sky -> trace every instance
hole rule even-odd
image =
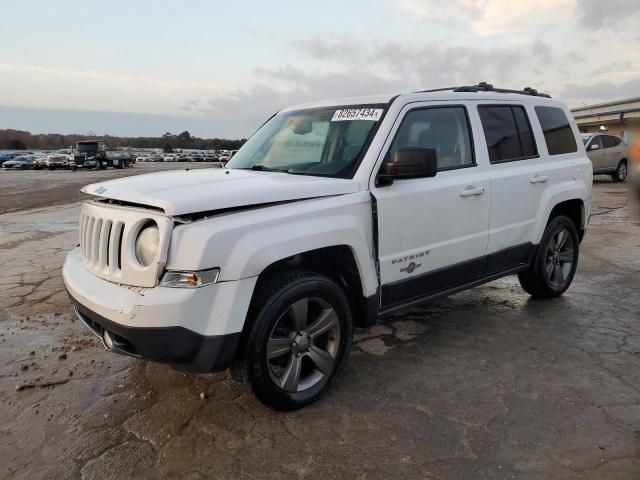
[[[484,81],[506,88],[534,87],[574,106],[640,95],[640,0],[340,0],[306,1],[130,0],[96,1],[92,0],[0,1],[0,126],[40,133],[94,133],[124,136],[158,136],[168,131],[177,134],[187,129],[194,136],[237,138],[249,136],[267,117],[287,106],[321,99],[473,84]]]

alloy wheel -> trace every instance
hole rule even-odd
[[[545,272],[547,279],[552,286],[558,288],[562,288],[566,283],[572,271],[574,260],[574,249],[575,247],[573,239],[569,231],[563,228],[554,233],[549,242],[547,250],[547,256],[545,266]]]
[[[621,163],[618,168],[617,174],[618,176],[618,180],[622,182],[626,179],[627,173],[627,167],[625,163]]]
[[[273,327],[267,343],[266,354],[267,367],[272,381],[282,390],[294,393],[309,389],[330,375],[334,369],[340,343],[340,321],[334,308],[324,299],[313,297],[300,299],[291,305],[280,317]]]

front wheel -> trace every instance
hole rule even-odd
[[[294,410],[305,406],[319,399],[336,379],[342,369],[351,349],[352,337],[352,317],[348,300],[340,287],[330,279],[322,275],[311,272],[290,271],[281,273],[260,283],[257,287],[265,290],[256,294],[247,319],[249,323],[234,366],[234,376],[261,401],[272,408],[283,411]]]
[[[552,219],[547,226],[532,264],[529,269],[519,274],[519,280],[523,289],[533,297],[545,299],[559,297],[568,289],[574,277],[577,266],[579,254],[579,240],[575,225],[568,217],[559,216]]]
[[[621,160],[618,165],[615,173],[612,174],[612,180],[615,182],[623,182],[626,180],[627,176],[627,165],[625,160]]]

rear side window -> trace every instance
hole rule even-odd
[[[528,118],[525,110],[522,106],[501,105],[497,106],[479,106],[478,110],[482,123],[491,163],[496,163],[526,159],[537,156],[537,149]]]
[[[555,107],[548,107],[536,106],[535,110],[541,125],[547,146],[549,155],[556,155],[577,152],[577,147],[575,137],[568,120],[563,110]]]
[[[605,135],[607,136],[604,136],[604,147],[607,148],[612,148],[618,146],[620,143],[620,138],[609,135]]]
[[[610,135],[605,135],[604,137],[603,135],[603,140],[604,148],[610,148],[614,146],[614,144],[613,137],[609,136]]]

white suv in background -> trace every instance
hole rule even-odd
[[[610,174],[614,182],[623,182],[627,179],[629,154],[627,144],[618,136],[606,133],[592,133],[590,134],[582,134],[582,139],[586,149],[588,156],[592,163],[594,174]]]
[[[353,326],[370,325],[382,317],[507,275],[518,274],[523,290],[540,299],[561,296],[572,282],[591,209],[592,167],[567,106],[533,90],[513,91],[482,84],[470,87],[326,101],[285,109],[266,122],[222,169],[171,171],[118,179],[85,187],[83,191],[94,196],[82,205],[78,246],[68,254],[63,270],[64,281],[79,318],[114,352],[171,364],[177,368],[206,372],[231,367],[235,377],[267,405],[280,410],[296,409],[317,400],[336,379],[350,353]]]

